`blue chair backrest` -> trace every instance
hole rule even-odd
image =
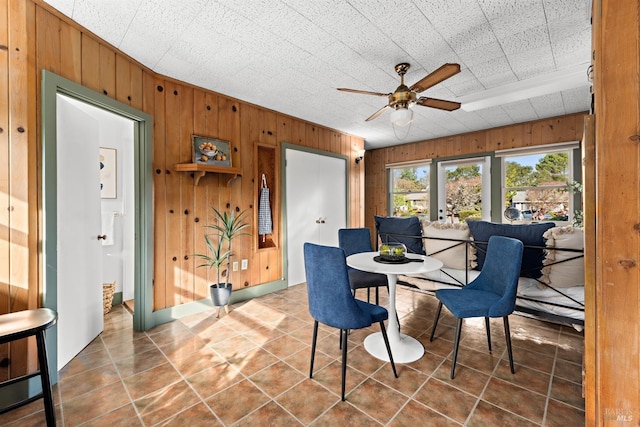
[[[351,292],[345,254],[341,248],[323,246],[310,243],[304,243],[304,258],[307,288],[309,310],[312,317],[319,322],[340,329],[358,329],[371,325],[371,317],[359,308],[354,297]]]
[[[367,228],[345,228],[345,229],[338,229],[339,247],[343,249],[347,257],[353,254],[372,251],[370,230]]]
[[[522,259],[523,245],[521,241],[516,239],[502,236],[493,236],[489,237],[486,259],[479,276],[464,288],[487,291],[502,296],[501,300],[492,307],[489,313],[491,317],[501,317],[510,314],[515,308],[515,303],[519,276]]]

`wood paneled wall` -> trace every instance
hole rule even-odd
[[[433,159],[471,154],[492,152],[498,150],[543,145],[571,141],[577,141],[582,139],[583,131],[584,113],[580,113],[558,117],[453,136],[367,151],[365,157],[365,191],[367,195],[365,205],[365,226],[375,229],[373,219],[374,215],[387,215],[387,183],[386,164],[418,160]]]
[[[588,225],[595,230],[587,230],[596,237],[595,255],[586,262],[595,266],[595,300],[587,306],[586,364],[587,382],[587,425],[640,426],[640,45],[640,9],[637,1],[610,1],[596,0],[593,4],[594,89],[596,186],[587,194],[595,200],[595,217]]]
[[[258,143],[272,145],[280,156],[280,142],[286,142],[349,156],[351,206],[350,226],[362,226],[364,171],[352,161],[365,144],[361,139],[159,75],[131,59],[39,0],[0,0],[0,207],[0,314],[40,306],[42,290],[42,259],[39,247],[42,237],[41,198],[41,72],[46,69],[153,116],[154,232],[154,310],[162,309],[208,297],[208,271],[197,268],[192,254],[205,251],[201,226],[214,220],[211,208],[247,210],[251,221],[257,208],[255,192],[260,180],[255,175],[254,145]],[[227,176],[208,174],[194,187],[192,174],[174,171],[174,164],[191,161],[191,138],[193,134],[229,140],[233,146],[232,165],[242,169],[242,176],[229,182]],[[279,280],[282,276],[282,249],[256,251],[254,236],[242,237],[233,245],[238,259],[248,259],[249,270],[233,272],[232,280],[236,289]],[[0,373],[3,378],[36,368],[33,351],[25,358],[27,343],[0,346],[0,360],[11,355],[11,372]],[[281,230],[279,205],[273,205],[274,230]]]

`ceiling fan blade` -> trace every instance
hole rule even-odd
[[[423,106],[440,109],[442,110],[451,111],[459,109],[461,105],[459,102],[448,101],[434,98],[420,97],[416,102],[416,104]]]
[[[372,115],[365,120],[366,121],[370,121],[376,118],[384,112],[390,106],[386,105],[377,111]]]
[[[436,70],[429,74],[409,88],[411,89],[409,90],[419,93],[447,79],[460,72],[460,65],[455,63],[446,63]]]
[[[347,92],[353,93],[370,95],[381,96],[389,96],[390,94],[381,93],[377,92],[366,91],[353,89],[343,88],[337,88],[337,90]]]

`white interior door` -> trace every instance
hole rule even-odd
[[[338,246],[338,229],[346,227],[346,163],[344,159],[316,154],[298,150],[287,149],[285,153],[286,163],[287,236],[288,282],[290,286],[306,282],[303,257],[303,246],[306,241],[330,246]]]
[[[58,370],[62,368],[97,336],[103,331],[102,286],[102,248],[98,236],[101,230],[99,161],[99,126],[97,121],[74,106],[68,98],[57,95],[57,255],[58,353]]]

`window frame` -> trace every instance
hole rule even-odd
[[[568,183],[581,181],[576,176],[575,158],[576,152],[580,147],[580,141],[570,141],[572,142],[543,145],[532,147],[525,147],[514,149],[500,150],[495,152],[495,156],[500,160],[501,169],[500,180],[500,205],[503,211],[500,213],[501,223],[509,222],[503,215],[507,201],[505,195],[508,190],[519,191],[523,191],[539,189],[566,189],[568,185],[537,186],[507,187],[506,182],[507,163],[510,158],[532,155],[545,155],[555,153],[568,153]],[[574,214],[576,207],[575,197],[569,191],[567,214],[567,221],[555,220],[548,220],[554,222],[558,225],[570,225],[574,220]],[[523,223],[527,223],[532,221],[520,219],[514,222]]]
[[[394,195],[399,194],[404,195],[408,194],[423,193],[427,194],[429,202],[427,205],[428,213],[426,214],[420,214],[416,216],[425,216],[429,217],[431,214],[431,201],[432,195],[431,186],[432,164],[432,159],[424,159],[424,160],[386,164],[385,167],[387,171],[387,216],[394,216]],[[427,180],[428,186],[426,191],[396,192],[394,190],[394,175],[393,171],[398,169],[417,168],[422,166],[428,170],[428,175]]]

